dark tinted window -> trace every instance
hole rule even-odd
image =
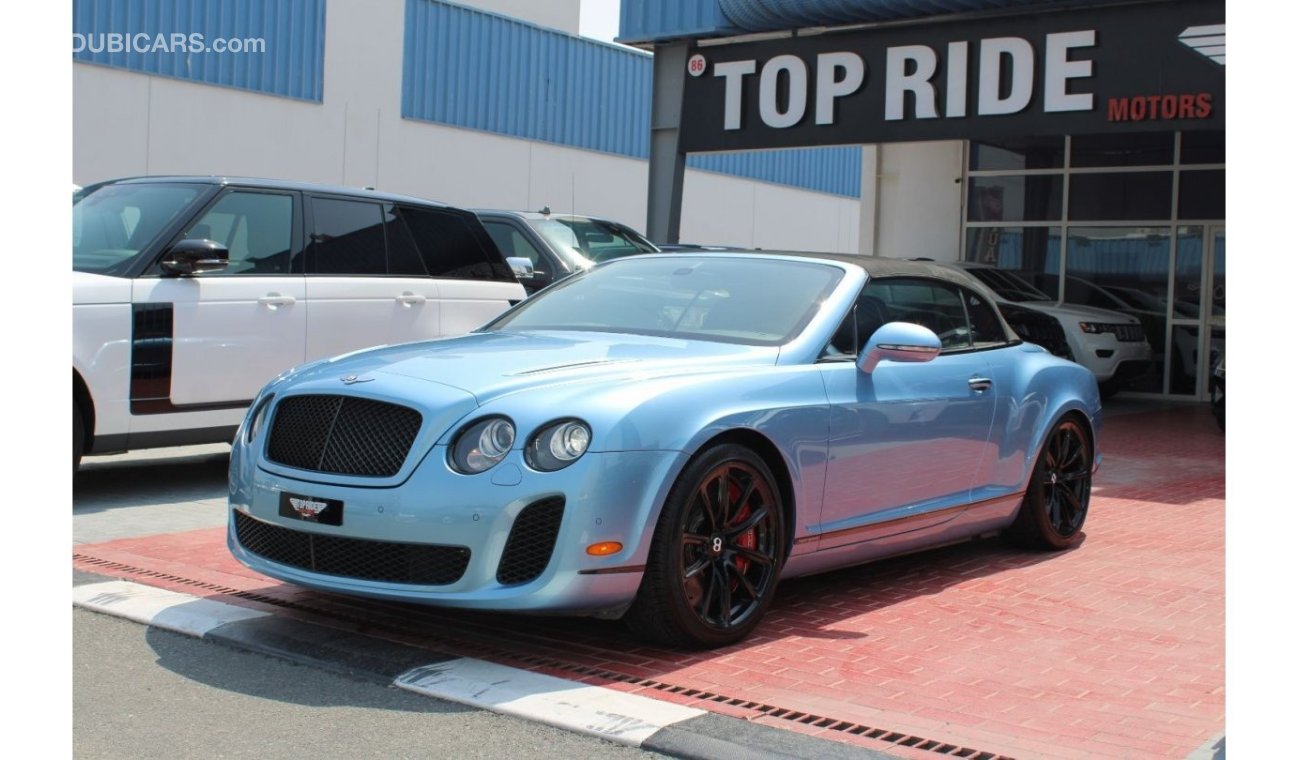
[[[1173,163],[1174,133],[1124,133],[1120,134],[1076,135],[1071,139],[1071,167],[1143,166],[1168,165]]]
[[[1061,245],[1061,227],[982,227],[976,228],[972,227],[967,229],[966,261],[990,264],[1005,270],[1015,270],[1038,289],[1048,294],[1052,300],[1056,299]]]
[[[970,142],[970,170],[1012,170],[1060,168],[1064,166],[1065,145],[1062,136],[1045,137],[1011,138],[995,142]]]
[[[1225,131],[1198,132],[1183,132],[1181,139],[1181,161],[1185,164],[1221,164],[1226,162],[1226,146]]]
[[[1178,215],[1180,219],[1199,219],[1216,220],[1225,218],[1226,210],[1226,175],[1224,169],[1195,171],[1183,170],[1179,176],[1179,188]]]
[[[513,276],[502,260],[490,238],[463,216],[455,213],[399,206],[399,214],[412,234],[429,274],[436,277],[490,280],[514,280]]]
[[[320,198],[314,198],[312,203],[313,211],[313,249],[311,271],[320,274],[368,275],[388,275],[386,258],[382,206],[377,203]]]
[[[1136,172],[1134,173],[1074,174],[1071,178],[1069,215],[1072,220],[1165,220],[1171,218],[1172,192],[1172,172]]]
[[[996,311],[996,306],[977,293],[945,283],[915,279],[885,279],[870,281],[860,295],[854,309],[843,321],[822,356],[838,360],[847,355],[858,355],[875,332],[885,323],[895,321],[913,322],[936,330],[946,348],[963,348],[972,346],[983,347],[1007,343],[1007,338]]]
[[[970,325],[972,342],[978,347],[983,347],[1002,344],[1007,342],[1007,337],[998,316],[995,305],[987,300],[984,296],[963,288],[962,292]]]
[[[222,197],[184,232],[183,238],[211,240],[223,244],[229,250],[229,265],[223,269],[198,275],[204,277],[278,274],[289,273],[293,223],[293,196],[284,194],[244,191],[232,191]]]
[[[971,347],[971,333],[959,289],[956,285],[938,281],[916,278],[893,278],[869,281],[859,299],[859,339],[864,345],[867,339],[862,336],[870,325],[878,317],[887,322],[898,321],[914,323],[926,327],[938,335],[945,350]],[[868,304],[872,311],[879,305],[880,313],[862,314],[864,304]]]
[[[483,221],[483,225],[504,257],[512,257],[527,258],[535,268],[546,268],[546,262],[541,259],[541,254],[514,225],[506,222],[490,221]]]
[[[967,220],[972,221],[1036,221],[1059,220],[1061,216],[1063,175],[1027,175],[1019,176],[974,177],[969,180]]]
[[[389,204],[384,206],[384,216],[389,274],[428,277],[426,269],[413,236],[405,222],[398,214],[395,206]]]

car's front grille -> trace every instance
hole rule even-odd
[[[1138,342],[1145,339],[1145,334],[1141,325],[1129,324],[1120,324],[1115,326],[1115,333],[1119,341],[1124,342]]]
[[[536,579],[546,568],[552,556],[564,510],[564,498],[555,497],[542,500],[525,507],[515,519],[498,567],[497,580],[504,585],[522,584]]]
[[[1021,339],[1041,346],[1053,354],[1070,360],[1074,359],[1063,329],[1058,319],[1034,310],[1009,304],[999,304],[999,309],[1008,323]]]
[[[422,422],[421,413],[408,407],[358,397],[334,395],[300,395],[282,399],[274,412],[267,451],[268,460],[291,467],[320,472],[364,476],[391,477],[401,469]]]
[[[382,582],[425,585],[446,585],[458,581],[466,570],[471,554],[469,548],[446,545],[400,543],[350,538],[298,531],[260,521],[239,512],[234,512],[237,543],[249,552],[272,562],[328,575]]]

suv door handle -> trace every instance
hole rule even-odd
[[[993,382],[990,378],[978,377],[973,377],[968,380],[968,384],[973,391],[982,392],[988,390],[992,387]]]
[[[408,306],[425,303],[427,299],[425,296],[417,294],[407,291],[398,296],[396,300],[404,305]]]
[[[291,296],[285,296],[278,293],[272,292],[258,299],[259,304],[267,306],[273,309],[283,305],[290,305],[295,303],[296,299]]]

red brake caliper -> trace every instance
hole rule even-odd
[[[752,527],[737,538],[736,545],[752,550],[756,548],[756,529]],[[740,511],[734,519],[734,523],[742,523],[752,514],[748,504],[742,506]],[[734,561],[738,572],[743,574],[747,571],[750,561],[744,557],[736,557]],[[740,498],[740,488],[732,482],[729,486],[729,499],[733,501]]]

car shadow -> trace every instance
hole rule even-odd
[[[230,661],[223,657],[215,657],[202,649],[215,644],[190,638],[161,628],[149,627],[145,633],[145,641],[155,653],[157,665],[188,680],[225,691],[277,702],[315,708],[352,707],[422,713],[453,714],[477,712],[474,708],[442,700],[433,700],[391,689],[368,690],[353,688],[304,688],[300,678],[301,668],[294,663],[266,665],[260,654],[231,648],[229,657],[245,656],[258,659],[244,667],[213,667],[215,660]],[[357,678],[344,673],[327,671],[340,678]],[[319,673],[308,677],[315,683],[322,683]]]
[[[321,617],[320,622],[434,650],[514,664],[564,670],[595,677],[630,676],[651,680],[677,672],[685,665],[775,651],[798,639],[867,643],[873,637],[871,619],[894,605],[941,593],[956,584],[987,584],[992,577],[1050,562],[1070,552],[1031,552],[1011,547],[999,539],[984,539],[782,582],[760,626],[741,643],[711,650],[676,649],[651,644],[617,620],[458,610],[357,598],[279,585],[248,591],[245,596],[278,602],[295,611]]]
[[[74,513],[83,514],[107,511],[117,508],[160,505],[177,502],[224,499],[228,491],[229,450],[205,450],[215,447],[206,447],[203,451],[180,450],[139,458],[124,459],[119,457],[87,458],[74,476],[72,505]]]

